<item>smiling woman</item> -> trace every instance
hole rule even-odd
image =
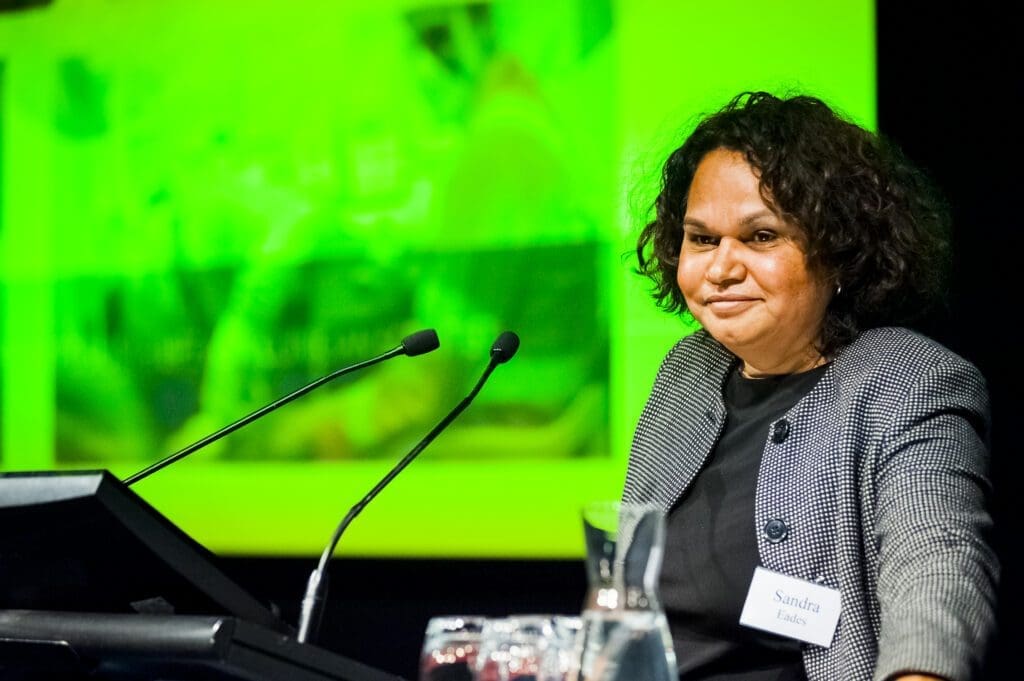
[[[834,289],[825,276],[808,268],[803,234],[797,226],[780,218],[766,205],[754,170],[740,152],[719,149],[708,153],[699,165],[691,185],[683,227],[684,234],[676,279],[689,310],[707,331],[743,360],[743,374],[749,377],[800,372],[822,364],[826,360],[815,346],[826,308]]]
[[[677,343],[663,362],[634,437],[623,497],[628,501],[658,503],[667,515],[666,553],[660,585],[682,679],[805,680],[830,679],[968,679],[979,670],[993,630],[994,597],[999,568],[987,538],[990,531],[988,465],[989,406],[985,380],[973,365],[932,340],[899,325],[911,323],[940,293],[949,221],[943,202],[922,173],[878,136],[844,119],[820,99],[807,96],[781,98],[763,92],[742,94],[702,122],[666,162],[654,218],[638,240],[639,269],[656,283],[655,297],[665,309],[689,313],[703,328]],[[776,603],[773,593],[808,594],[834,606],[795,617]]]

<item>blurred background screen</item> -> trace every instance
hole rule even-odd
[[[570,557],[582,555],[578,508],[585,501],[619,494],[632,430],[661,359],[688,327],[655,308],[629,254],[657,190],[661,162],[701,114],[717,108],[741,89],[796,90],[825,97],[858,122],[875,127],[875,23],[871,0],[679,2],[585,0],[450,2],[357,0],[217,1],[56,0],[0,4],[0,468],[6,470],[107,468],[123,478],[321,376],[390,349],[418,328],[436,328],[442,348],[423,357],[400,357],[333,382],[137,484],[136,491],[207,547],[222,554],[303,555],[320,553],[339,518],[466,395],[486,365],[491,341],[508,328],[523,339],[518,357],[497,370],[475,402],[350,528],[338,552],[361,556]]]

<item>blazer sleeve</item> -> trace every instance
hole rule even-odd
[[[958,357],[933,367],[919,376],[889,423],[875,463],[875,522],[879,564],[877,591],[880,607],[879,654],[875,678],[883,680],[901,671],[921,671],[957,681],[969,679],[979,669],[995,626],[995,598],[999,567],[989,541],[993,522],[987,509],[990,492],[987,445],[989,422],[988,398],[984,380],[975,367]]]

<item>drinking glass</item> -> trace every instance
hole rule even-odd
[[[474,681],[476,661],[485,621],[484,616],[438,616],[430,619],[426,628],[420,659],[418,681]]]
[[[576,654],[578,638],[582,636],[582,618],[578,616],[556,615],[552,617],[555,642],[555,652],[558,679],[568,681],[576,678],[579,670],[579,659]]]
[[[578,617],[544,614],[521,614],[487,620],[484,625],[476,668],[476,681],[565,681],[572,667],[576,633],[580,629],[581,623]]]

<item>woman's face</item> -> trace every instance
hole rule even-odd
[[[684,233],[676,280],[692,314],[713,337],[742,359],[747,376],[793,373],[809,369],[824,361],[814,347],[820,335],[825,310],[832,293],[832,285],[807,268],[803,230],[775,215],[761,197],[757,175],[741,153],[719,148],[707,154],[699,164],[690,187],[684,223]]]

